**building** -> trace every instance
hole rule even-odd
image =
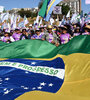
[[[36,8],[14,8],[11,10],[9,10],[13,13],[16,13],[22,9],[25,11],[28,11],[29,10],[33,12],[37,12],[38,11],[38,7],[34,7]]]
[[[32,9],[30,8],[23,8],[25,11],[30,10]]]
[[[16,12],[20,10],[20,8],[13,8],[12,10]]]
[[[70,9],[72,12],[73,13],[80,13],[81,11],[81,0],[62,0],[64,1],[60,2],[60,5],[65,4],[65,5],[69,5]]]
[[[38,7],[34,7],[36,8],[32,8],[32,12],[38,12]]]
[[[7,10],[7,12],[13,13],[17,13],[19,11],[23,9],[24,11],[28,11],[29,10],[33,12],[38,12],[38,7],[34,7],[36,8],[12,8],[11,10]],[[4,10],[5,9],[4,6],[0,6],[0,12],[1,14]]]

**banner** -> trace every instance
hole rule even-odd
[[[53,12],[55,14],[62,14],[61,7],[59,6],[55,6]]]
[[[32,97],[32,100],[59,100],[72,100],[73,97],[73,100],[89,100],[90,98],[90,69],[90,41],[90,36],[84,36],[80,36],[74,37],[71,41],[64,45],[57,47],[55,45],[51,44],[46,41],[36,40],[25,40],[19,41],[9,44],[1,42],[0,43],[0,99],[3,100],[14,100],[16,97],[17,99],[15,100],[28,100]],[[25,94],[22,96],[19,95]],[[17,97],[21,96],[18,99]],[[27,94],[25,93],[28,92]]]
[[[44,0],[41,10],[39,12],[39,16],[43,17],[45,20],[45,21],[49,21],[51,16],[51,14],[53,10],[54,7],[59,3],[61,3],[59,2],[63,0]]]

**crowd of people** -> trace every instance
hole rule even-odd
[[[70,41],[73,37],[81,35],[90,35],[90,24],[86,24],[82,27],[78,23],[76,24],[69,25],[69,24],[57,26],[55,25],[41,25],[40,27],[36,26],[38,27],[32,25],[31,23],[29,26],[29,28],[25,28],[21,29],[17,28],[14,30],[7,31],[9,30],[7,29],[3,29],[3,31],[0,27],[0,41],[7,42],[5,43],[10,43],[21,40],[28,39],[33,39],[31,40],[38,39],[44,41],[46,40],[47,41],[50,43],[54,44],[54,45],[58,46],[62,44],[64,44]]]

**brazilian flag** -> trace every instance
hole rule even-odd
[[[47,41],[35,40],[24,40],[15,42],[10,44],[5,44],[7,43],[0,42],[0,100],[90,100],[90,36],[77,36],[72,39],[69,43],[57,47],[52,44],[48,43]]]

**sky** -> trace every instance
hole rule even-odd
[[[40,1],[41,0],[0,0],[0,6],[4,6],[6,10],[9,10],[13,8],[30,8],[37,7]],[[82,2],[82,10],[83,10],[85,14],[86,11],[86,13],[90,12],[90,4],[86,5],[85,2],[85,0],[81,0]]]
[[[40,1],[41,0],[0,0],[0,6],[4,6],[6,10],[9,10],[13,8],[30,8],[37,7]]]
[[[90,4],[85,4],[85,0],[81,0],[82,2],[82,10],[85,12],[83,13],[87,13],[90,12]]]

